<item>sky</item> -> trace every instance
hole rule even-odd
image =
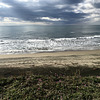
[[[41,25],[54,24],[60,25],[65,24],[99,24],[100,22],[100,0],[0,0],[0,25],[10,25],[32,24],[37,24]]]

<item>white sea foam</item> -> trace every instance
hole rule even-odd
[[[9,54],[24,53],[31,53],[40,52],[55,51],[73,50],[87,50],[100,49],[100,35],[96,35],[92,36],[83,37],[71,38],[60,38],[44,39],[35,39],[19,40],[14,40],[8,39],[0,40],[0,54]]]
[[[94,35],[94,38],[97,38],[95,37],[100,38],[100,35]]]

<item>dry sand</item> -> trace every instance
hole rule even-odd
[[[69,51],[59,52],[43,53],[27,54],[22,54],[18,55],[20,54],[10,55],[0,55],[0,68],[11,67],[29,68],[31,67],[38,66],[48,65],[56,67],[63,67],[67,65],[87,65],[91,67],[93,66],[100,67],[100,50],[90,50],[86,51]]]

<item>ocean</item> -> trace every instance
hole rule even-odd
[[[23,25],[24,26],[20,25],[21,26],[0,26],[0,54],[18,54],[29,53],[46,52],[58,51],[81,50],[95,50],[100,49],[100,25],[27,25],[29,26]]]

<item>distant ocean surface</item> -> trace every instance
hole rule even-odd
[[[39,26],[29,25],[31,26],[0,26],[0,54],[15,54],[30,53],[45,52],[58,51],[75,50],[93,50],[100,49],[100,25],[65,25],[59,26],[55,25]]]

